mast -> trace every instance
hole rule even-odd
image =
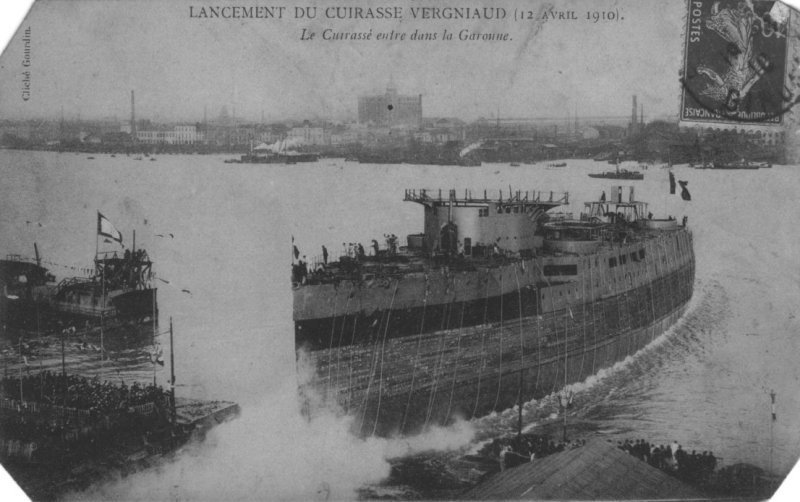
[[[775,399],[776,395],[775,391],[771,389],[770,392],[771,404],[771,408],[772,414],[770,422],[770,449],[769,468],[769,472],[770,478],[773,474],[773,467],[774,445],[774,422],[776,421],[775,404]]]
[[[104,359],[104,317],[106,305],[105,282],[104,276],[105,266],[105,255],[104,257],[104,262],[101,268],[101,294],[102,302],[100,320],[100,327],[101,361],[105,360]]]
[[[173,331],[172,318],[170,316],[170,331],[169,329],[170,337],[170,391],[171,411],[171,415],[173,426],[176,421],[175,390],[174,356]]]
[[[38,249],[38,246],[36,242],[34,242],[35,257],[37,266],[41,266],[41,260]]]
[[[18,341],[19,343],[19,347],[20,363],[23,363],[23,364],[20,364],[19,375],[20,402],[24,403],[23,386],[23,371],[22,369],[25,360],[22,351],[22,340],[23,336],[21,334]]]
[[[156,342],[156,303],[155,290],[153,291],[152,312],[152,340],[153,350],[155,354]],[[153,386],[156,387],[156,366],[157,362],[154,356],[153,365]]]
[[[61,345],[62,367],[62,378],[66,379],[65,360],[65,329],[61,329]]]
[[[518,405],[518,439],[521,439],[522,433],[522,399],[523,375],[524,369],[520,369],[519,380]]]
[[[99,238],[101,227],[100,213],[97,210],[97,224],[96,239],[95,260],[95,264],[97,268],[98,255],[99,251]]]

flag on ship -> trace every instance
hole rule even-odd
[[[776,421],[776,418],[775,401],[776,394],[773,389],[770,394],[771,399],[771,403],[772,421]]]
[[[674,175],[670,170],[669,174],[670,192],[670,194],[675,194],[676,192],[676,183]]]
[[[149,353],[150,359],[152,364],[158,364],[164,366],[163,356],[163,352],[162,348],[158,345],[153,347],[153,351]]]
[[[681,194],[682,199],[686,201],[690,201],[691,200],[691,196],[686,186],[688,183],[688,181],[679,180],[678,184],[679,183],[682,191]]]
[[[107,237],[122,244],[122,234],[115,228],[111,222],[98,211],[98,215],[97,234]]]

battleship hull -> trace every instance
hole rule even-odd
[[[342,281],[337,284],[295,287],[294,297],[296,345],[301,381],[301,394],[311,415],[318,406],[335,407],[354,417],[355,432],[361,435],[413,434],[427,428],[506,409],[521,401],[542,397],[596,373],[644,347],[679,320],[692,296],[695,264],[691,233],[683,227],[674,227],[635,242],[603,248],[592,254],[542,256],[481,269],[461,271],[436,270],[363,281]]]

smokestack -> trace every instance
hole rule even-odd
[[[131,90],[131,134],[134,139],[136,138],[136,133],[135,112],[135,99],[134,90]]]
[[[632,109],[631,126],[632,132],[636,132],[637,128],[637,108],[638,110],[637,103],[637,96],[633,94],[632,101]]]
[[[640,107],[641,112],[640,117],[640,126],[644,127],[644,117],[643,104],[641,104]]]
[[[575,136],[576,135],[578,135],[579,131],[579,125],[577,109],[577,105],[575,105],[574,127]]]

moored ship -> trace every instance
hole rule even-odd
[[[48,302],[52,309],[63,314],[69,314],[98,320],[114,318],[137,321],[157,319],[157,311],[156,288],[151,287],[152,271],[152,263],[144,249],[132,249],[120,253],[114,252],[99,253],[95,258],[95,273],[91,278],[75,277],[62,280],[53,290]]]
[[[598,178],[624,180],[640,180],[644,179],[644,175],[640,171],[624,169],[620,169],[617,164],[615,171],[608,171],[601,173],[592,173],[588,174],[589,177]]]
[[[635,200],[633,188],[613,187],[610,197],[587,202],[579,219],[550,218],[547,211],[568,203],[569,194],[518,191],[496,194],[406,189],[405,200],[424,206],[424,233],[408,236],[407,246],[400,248],[394,235],[388,236],[384,250],[374,241],[370,257],[360,245],[336,261],[293,265],[294,318],[298,369],[304,378],[299,390],[309,413],[320,403],[336,406],[354,417],[354,430],[361,435],[412,434],[427,427],[484,415],[551,393],[568,384],[580,381],[640,350],[677,321],[693,294],[694,256],[691,232],[673,219],[651,219],[645,202]]]
[[[154,277],[152,269],[153,264],[145,250],[136,248],[135,237],[132,249],[96,252],[93,269],[86,269],[87,276],[76,276],[64,278],[57,282],[55,276],[42,266],[37,247],[35,262],[16,255],[10,255],[0,262],[0,285],[3,295],[0,305],[0,321],[10,327],[30,330],[36,328],[52,329],[54,325],[102,326],[158,324],[157,289],[151,285]],[[122,235],[98,212],[98,245],[100,235],[107,242],[117,242],[122,247]]]
[[[37,303],[41,298],[49,283],[52,284],[56,278],[45,268],[41,264],[38,248],[34,242],[36,260],[28,260],[19,255],[10,254],[0,261],[0,320],[4,327],[28,327],[35,326]]]

